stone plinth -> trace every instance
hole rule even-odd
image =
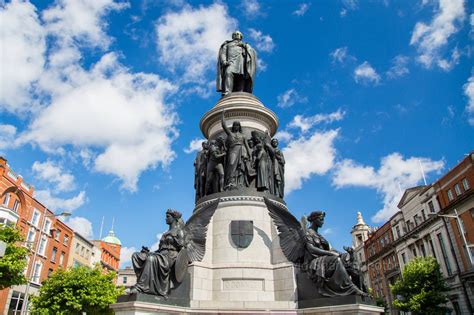
[[[220,99],[214,107],[203,116],[200,122],[200,127],[203,134],[209,140],[214,139],[223,132],[221,125],[221,114],[224,109],[226,112],[226,123],[229,127],[235,121],[240,121],[244,131],[249,137],[251,130],[257,130],[263,132],[269,132],[272,137],[276,133],[278,126],[278,119],[276,115],[262,104],[254,95],[243,92],[234,92]]]

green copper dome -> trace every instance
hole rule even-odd
[[[114,230],[110,230],[108,235],[101,240],[104,241],[104,242],[114,244],[121,245],[121,241],[116,237],[113,231]]]

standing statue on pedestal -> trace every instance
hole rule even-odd
[[[207,141],[202,141],[202,150],[196,154],[196,158],[194,163],[195,171],[195,178],[194,185],[196,196],[196,201],[202,197],[206,194],[205,190],[206,186],[207,166],[208,162],[208,153],[209,145]]]
[[[233,92],[244,92],[253,93],[253,88],[256,69],[257,59],[255,50],[247,43],[242,42],[243,36],[241,32],[237,31],[232,34],[232,40],[228,40],[223,43],[219,50],[217,66],[217,72],[216,87],[217,91],[222,93],[223,96]]]
[[[283,206],[264,197],[270,215],[278,229],[281,247],[283,252],[288,260],[295,263],[303,263],[303,270],[314,283],[319,293],[324,297],[345,296],[355,294],[366,296],[368,295],[354,284],[347,270],[353,267],[353,257],[351,258],[349,253],[340,253],[334,250],[330,247],[329,243],[318,231],[324,224],[325,213],[320,211],[315,211],[310,214],[307,219],[310,223],[309,228],[304,216],[301,223]]]
[[[278,147],[279,141],[274,137],[271,141],[271,145],[273,153],[274,178],[275,190],[275,194],[279,197],[283,199],[284,197],[284,177],[285,161],[284,156],[282,152]]]
[[[227,151],[225,174],[225,185],[224,190],[231,190],[243,187],[248,186],[247,177],[245,171],[246,168],[244,159],[249,158],[249,150],[246,138],[242,132],[242,128],[239,121],[234,121],[231,130],[226,126],[225,119],[225,111],[222,111],[221,124],[223,129],[227,135],[226,143]]]
[[[166,211],[166,222],[169,226],[169,230],[162,235],[160,241],[158,250],[151,252],[147,247],[142,247],[142,251],[132,254],[132,262],[135,273],[137,277],[137,284],[130,290],[130,294],[139,292],[154,295],[158,295],[167,297],[171,290],[180,284],[187,272],[188,263],[194,261],[201,261],[205,253],[205,248],[207,228],[210,221],[218,205],[219,199],[207,205],[193,214],[185,225],[180,212],[171,209]]]

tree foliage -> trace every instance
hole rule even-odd
[[[32,297],[33,314],[70,314],[72,315],[85,313],[90,314],[106,314],[110,313],[109,306],[116,302],[117,297],[125,292],[122,286],[118,288],[114,285],[115,272],[105,272],[98,266],[92,268],[80,266],[66,270],[60,269],[52,273],[48,279],[43,282],[37,297]]]
[[[428,257],[424,258],[420,257],[408,263],[405,267],[402,274],[402,279],[397,280],[395,284],[391,286],[392,293],[397,297],[392,304],[398,309],[405,311],[409,311],[413,314],[444,314],[446,308],[440,305],[447,302],[447,294],[448,288],[440,270],[438,262],[432,257]]]
[[[26,283],[26,279],[23,273],[27,263],[26,257],[29,251],[18,243],[24,241],[23,237],[17,229],[9,226],[0,226],[0,240],[7,244],[5,255],[0,260],[0,289],[2,289],[15,285]]]

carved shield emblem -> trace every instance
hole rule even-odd
[[[231,237],[233,242],[237,247],[241,248],[245,248],[249,246],[253,238],[253,221],[238,220],[240,221],[231,221]]]

